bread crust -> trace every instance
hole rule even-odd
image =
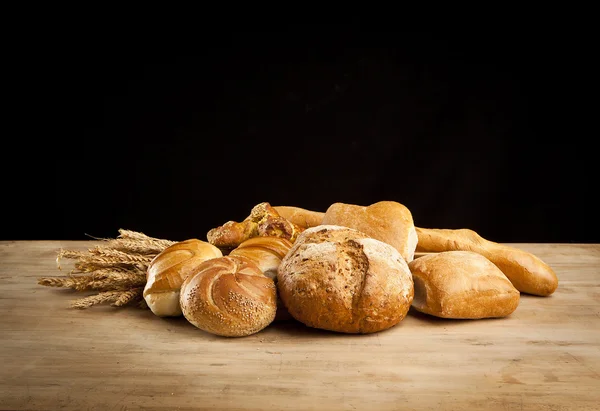
[[[229,256],[243,256],[248,258],[254,262],[266,276],[277,282],[277,270],[282,260],[289,251],[293,245],[289,240],[279,237],[255,237],[242,242],[237,248],[230,252]],[[278,295],[277,304],[277,311],[275,321],[281,321],[293,319]]]
[[[228,337],[241,337],[253,334],[267,327],[275,318],[277,306],[276,286],[273,280],[263,274],[259,267],[249,258],[241,256],[225,256],[202,263],[184,282],[181,287],[180,302],[184,317],[191,323],[200,329],[213,334]]]
[[[293,245],[292,242],[287,239],[279,237],[254,237],[243,242],[236,248],[229,253],[230,256],[244,256],[252,260],[261,270],[264,274],[274,280],[276,280],[277,270],[283,258],[289,251]]]
[[[197,266],[209,259],[221,257],[222,253],[218,248],[207,242],[197,239],[189,239],[174,244],[166,248],[152,260],[146,272],[147,280],[142,296],[153,313],[158,316],[181,316],[182,312],[179,304],[179,294],[182,283]]]
[[[274,206],[273,208],[278,212],[280,216],[293,223],[301,227],[306,228],[314,227],[322,224],[325,213],[321,212],[313,211],[298,207],[292,206]]]
[[[337,225],[352,228],[362,232],[376,239],[391,245],[398,251],[407,262],[413,261],[417,242],[417,236],[411,212],[406,206],[394,201],[381,201],[368,206],[364,206],[341,203],[334,203],[327,210],[322,221],[322,225]]]
[[[412,307],[421,312],[442,318],[461,319],[475,319],[504,317],[509,315],[516,310],[520,300],[520,293],[499,268],[482,255],[469,251],[448,251],[429,255],[415,259],[409,265],[414,280],[415,296],[412,303]]]
[[[540,296],[548,296],[555,292],[558,286],[558,277],[552,268],[535,255],[520,249],[490,241],[482,237],[474,231],[469,229],[433,229],[417,227],[418,242],[417,247],[418,252],[470,251],[481,254],[497,266],[520,292]]]
[[[297,320],[311,327],[346,333],[371,333],[390,328],[405,318],[413,298],[413,284],[408,265],[396,249],[389,245],[351,228],[329,225],[321,225],[308,229],[299,236],[291,250],[282,261],[278,271],[278,288],[280,296],[291,315]]]

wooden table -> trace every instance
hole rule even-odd
[[[181,318],[161,319],[148,310],[102,306],[79,311],[68,308],[69,302],[82,293],[39,286],[37,277],[61,275],[54,262],[59,247],[85,250],[95,242],[36,241],[0,242],[0,409],[34,410],[122,410],[145,409],[178,410],[206,409],[215,410],[478,410],[600,410],[600,245],[552,244],[511,244],[538,255],[555,269],[561,282],[555,294],[547,298],[522,295],[520,306],[511,316],[503,319],[463,321],[438,319],[412,312],[399,325],[387,331],[368,335],[345,335],[308,328],[294,321],[274,324],[252,337],[229,339],[207,334]]]

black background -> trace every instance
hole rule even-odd
[[[324,212],[334,201],[366,205],[382,200],[399,201],[410,209],[417,227],[471,228],[497,242],[600,242],[595,201],[597,161],[593,144],[597,134],[586,123],[594,108],[585,102],[593,72],[587,35],[555,30],[518,33],[485,33],[458,35],[422,32],[362,31],[347,27],[294,26],[275,31],[225,31],[217,36],[200,35],[184,47],[174,47],[172,42],[135,36],[82,35],[66,44],[43,43],[23,72],[21,100],[29,106],[14,138],[15,148],[5,150],[7,222],[1,239],[82,239],[117,236],[119,227],[173,240],[204,238],[208,230],[229,220],[243,220],[255,204],[292,205]]]

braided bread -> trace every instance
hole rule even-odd
[[[229,249],[235,248],[248,239],[259,236],[284,238],[293,242],[304,229],[282,217],[269,203],[263,202],[253,207],[249,216],[241,222],[229,221],[221,226],[211,229],[207,234],[208,242],[220,248]]]

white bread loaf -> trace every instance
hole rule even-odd
[[[517,309],[520,299],[520,293],[498,267],[486,258],[479,254],[467,251],[449,251],[422,256],[408,264],[413,276],[415,292],[412,307],[421,312],[442,318],[463,319],[476,319],[500,317],[507,316]]]

